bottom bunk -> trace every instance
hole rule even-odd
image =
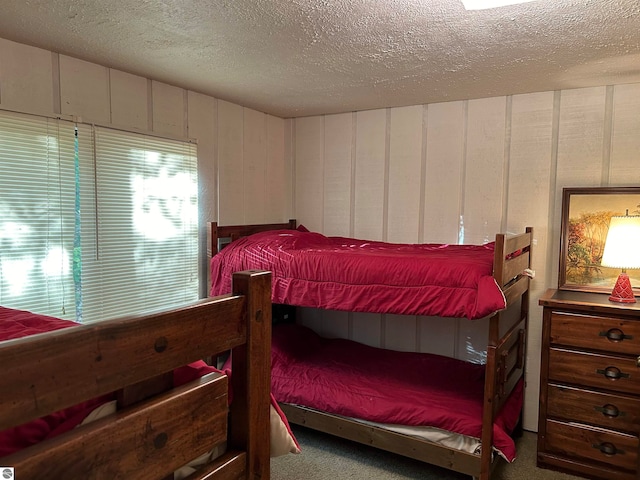
[[[83,325],[0,306],[0,363],[3,367],[0,383],[0,463],[21,479],[60,478],[111,479],[119,478],[158,479],[174,478],[269,479],[270,433],[269,348],[271,336],[270,274],[266,272],[241,272],[234,275],[233,294],[201,301],[177,309]],[[228,351],[233,354],[233,372],[219,372],[201,359]]]
[[[305,326],[293,324],[274,325],[272,343],[272,390],[290,422],[308,427],[474,476],[481,476],[485,366],[431,354],[394,351],[372,347],[349,340],[323,338]],[[516,458],[515,444],[511,436],[519,422],[523,397],[523,382],[521,378],[505,398],[492,423],[492,441],[489,458],[491,463],[499,456],[510,462]]]

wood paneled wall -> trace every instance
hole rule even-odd
[[[287,120],[295,169],[294,196],[295,218],[310,229],[329,234],[399,242],[480,243],[493,240],[496,232],[522,232],[527,225],[535,228],[533,260],[536,276],[532,284],[525,419],[525,428],[536,430],[538,400],[541,315],[538,298],[546,288],[557,285],[562,187],[574,186],[640,185],[640,83],[538,93],[384,109]],[[350,338],[372,345],[401,350],[428,351],[473,361],[483,361],[487,322],[433,318],[303,310],[302,321],[324,335]]]
[[[72,116],[83,122],[112,126],[134,131],[151,132],[175,138],[196,139],[198,148],[199,199],[202,251],[206,251],[206,222],[214,220],[227,224],[250,222],[280,222],[291,217],[291,167],[286,162],[292,158],[285,155],[285,121],[280,118],[175,86],[0,38],[0,108],[25,113]],[[204,254],[200,265],[204,272],[207,267]]]

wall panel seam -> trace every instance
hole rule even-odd
[[[505,110],[505,131],[504,142],[503,165],[503,171],[502,212],[500,226],[501,224],[501,233],[507,231],[508,221],[509,187],[510,168],[511,156],[510,158],[512,134],[512,120],[513,96],[510,95],[506,97]]]
[[[383,241],[386,241],[388,237],[388,220],[389,198],[389,186],[390,164],[390,146],[391,124],[391,108],[386,108],[385,125],[385,139],[384,176],[383,183],[384,187],[383,200],[382,238]]]
[[[418,233],[418,243],[422,243],[424,241],[425,213],[426,208],[425,204],[426,192],[427,158],[428,116],[428,105],[424,104],[422,108],[421,148],[421,162],[420,181],[419,204]]]
[[[551,163],[550,167],[552,172],[557,172],[560,124],[561,98],[561,91],[554,91],[553,104],[552,133],[551,152],[550,159]],[[551,233],[547,236],[547,252],[552,252],[554,247],[554,235],[551,234],[554,230],[556,205],[556,193],[557,187],[556,175],[550,175],[548,220],[547,231]],[[550,286],[552,276],[553,268],[547,268],[545,272],[545,284]]]
[[[458,204],[458,243],[464,243],[464,217],[465,211],[464,207],[465,203],[465,185],[466,179],[468,139],[468,115],[469,103],[466,99],[463,103],[463,113],[462,136],[463,141],[462,150],[462,157],[460,173],[459,206]]]
[[[183,135],[189,139],[189,119],[188,115],[189,111],[188,90],[182,88],[183,96]]]
[[[52,107],[54,113],[61,114],[61,90],[60,67],[60,59],[59,54],[52,52],[52,81],[53,103]]]
[[[247,219],[246,204],[245,200],[246,198],[246,184],[245,159],[245,116],[246,108],[241,106],[242,110],[242,117],[240,133],[240,151],[240,160],[241,164],[240,166],[242,174],[242,193],[241,197],[242,199],[241,212],[242,210],[243,223],[247,223]]]
[[[352,112],[351,115],[352,128],[351,137],[351,152],[350,150],[351,157],[350,162],[351,160],[350,170],[351,174],[350,183],[350,211],[349,230],[349,234],[352,238],[355,234],[355,204],[356,172],[356,146],[357,144],[356,140],[357,136],[357,116],[356,112]]]
[[[296,124],[297,120],[294,118],[291,122],[291,130],[290,135],[291,139],[290,143],[291,169],[291,197],[290,201],[292,206],[290,206],[293,218],[297,219],[298,224],[301,222],[297,215],[296,208],[297,203],[296,198],[296,166],[297,162],[296,155]]]
[[[153,131],[153,82],[151,79],[147,79],[147,128],[149,131]]]
[[[612,147],[613,127],[614,93],[614,86],[608,85],[606,88],[604,120],[603,131],[603,141],[602,164],[601,185],[606,186],[610,184],[610,176]]]
[[[322,208],[320,220],[321,224],[321,231],[324,232],[325,230],[325,200],[326,176],[327,172],[325,155],[326,155],[325,143],[326,133],[326,115],[322,115],[321,120],[322,118],[321,132],[320,147],[321,175],[322,186],[321,191],[322,198],[321,199],[321,204]]]
[[[112,90],[112,70],[111,68],[107,68],[107,92],[109,107],[109,124],[113,123],[113,113]]]
[[[220,217],[219,206],[219,164],[218,159],[219,155],[218,148],[219,143],[218,132],[218,125],[219,121],[218,116],[218,101],[215,97],[213,100],[213,131],[212,133],[214,141],[213,149],[213,167],[214,195],[212,196],[214,200],[214,205],[211,207],[216,216],[215,220],[218,221]]]
[[[267,198],[269,194],[268,176],[267,171],[270,168],[269,163],[269,148],[270,138],[268,115],[263,113],[263,129],[265,141],[264,142],[264,158],[262,174],[263,192],[264,197],[261,221],[266,223],[267,209],[264,205],[267,203]]]

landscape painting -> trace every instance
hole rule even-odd
[[[564,188],[563,193],[560,267],[558,279],[559,289],[610,293],[621,270],[600,266],[611,216],[640,215],[640,187],[594,187],[592,188]],[[627,270],[636,296],[640,294],[640,270]]]

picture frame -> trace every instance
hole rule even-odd
[[[600,264],[611,217],[621,215],[640,215],[640,187],[581,187],[579,188],[564,188],[562,198],[562,213],[558,286],[559,290],[570,290],[601,293],[611,293],[621,269],[602,267]],[[635,295],[640,295],[640,270],[627,270]]]

